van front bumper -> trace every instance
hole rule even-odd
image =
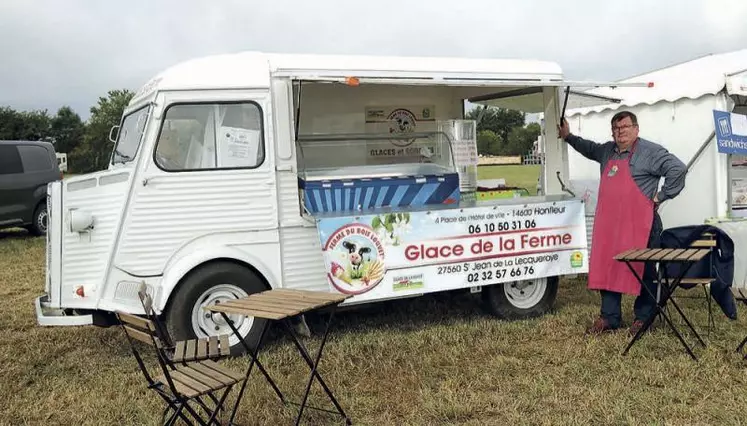
[[[35,304],[37,323],[42,326],[70,326],[93,325],[93,316],[89,314],[87,315],[72,315],[67,313],[61,309],[51,308],[49,305],[49,299],[47,294],[37,297],[34,302]]]

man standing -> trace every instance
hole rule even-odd
[[[685,186],[686,165],[660,145],[638,137],[639,130],[636,116],[626,110],[614,115],[611,121],[613,141],[600,144],[571,134],[565,119],[559,129],[559,136],[584,157],[600,163],[601,176],[594,222],[588,289],[599,290],[601,295],[601,314],[586,331],[592,335],[617,329],[621,326],[621,294],[635,295],[634,313],[635,318],[629,332],[634,335],[653,312],[656,301],[651,295],[657,292],[654,266],[646,266],[645,271],[640,263],[635,269],[639,276],[643,273],[644,284],[652,294],[642,288],[626,264],[613,260],[615,255],[632,248],[641,247],[658,248],[663,227],[657,211],[659,203],[677,196]],[[665,179],[662,189],[658,191],[661,177]]]

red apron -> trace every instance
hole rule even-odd
[[[629,162],[633,155],[636,143],[634,144],[627,159],[608,161],[601,176],[595,215],[592,239],[592,251],[588,281],[588,288],[592,290],[605,290],[638,296],[641,289],[639,282],[624,262],[614,260],[614,256],[624,251],[634,248],[646,248],[649,241],[654,212],[654,203],[640,191],[631,174]],[[643,263],[632,263],[639,277],[642,277],[644,267]]]

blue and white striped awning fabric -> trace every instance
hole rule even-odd
[[[369,178],[334,180],[306,181],[299,178],[299,186],[304,192],[304,203],[310,214],[319,213],[367,210],[383,207],[404,207],[440,204],[457,204],[460,198],[459,181],[458,173],[441,175],[405,176],[393,178]]]

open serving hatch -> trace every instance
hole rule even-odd
[[[544,178],[542,184],[546,195],[563,194],[563,182],[568,175],[568,153],[565,143],[553,142],[556,126],[568,105],[568,97],[573,87],[576,102],[569,107],[621,102],[617,99],[584,93],[578,89],[615,86],[652,87],[652,83],[607,83],[566,81],[554,75],[506,75],[498,73],[451,73],[359,72],[338,72],[319,70],[282,70],[274,73],[273,77],[288,78],[293,82],[293,104],[299,185],[306,209],[310,214],[395,207],[402,208],[460,203],[460,192],[475,191],[477,184],[476,122],[465,119],[467,103],[490,106],[543,115],[544,169],[557,174],[558,180]]]

